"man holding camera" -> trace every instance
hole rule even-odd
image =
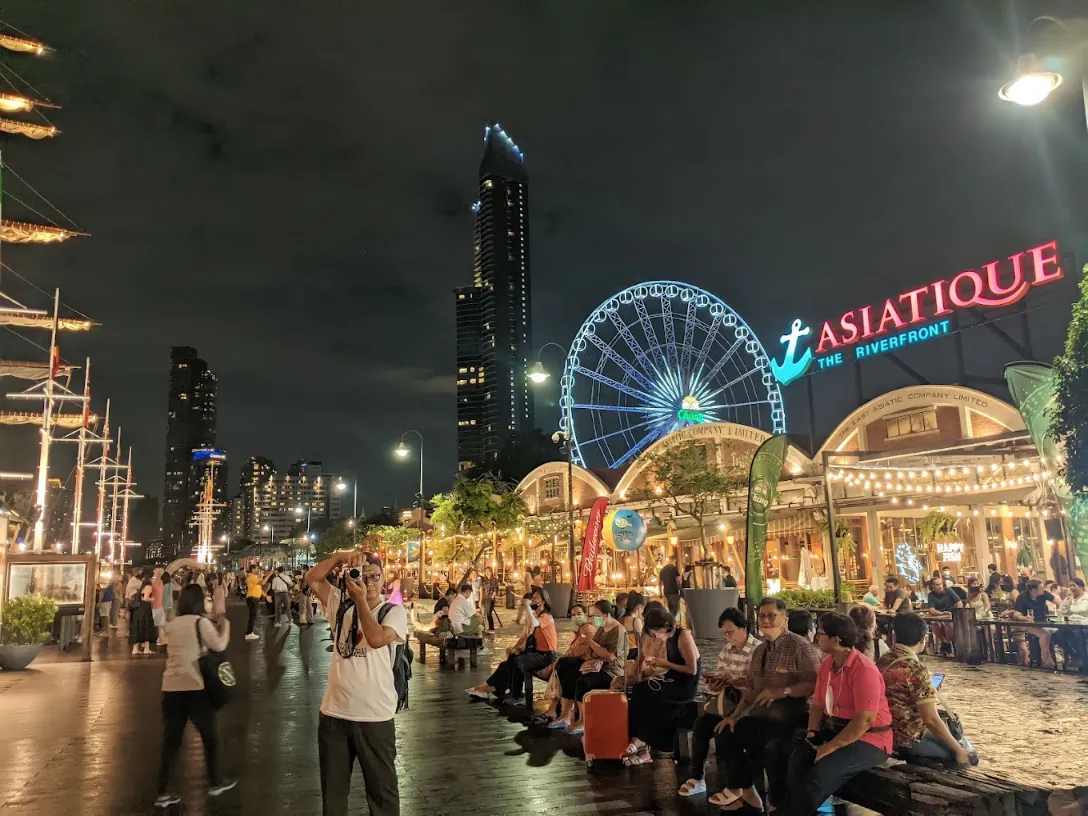
[[[394,719],[398,701],[393,669],[396,646],[407,641],[407,615],[402,605],[391,605],[379,621],[383,606],[381,562],[370,553],[336,553],[306,573],[306,581],[321,602],[331,629],[334,645],[327,686],[320,709],[318,739],[324,816],[347,814],[351,772],[357,758],[361,767],[369,810],[373,816],[398,816],[399,794],[395,762],[396,752]],[[330,573],[343,564],[347,570],[339,587],[326,580]]]

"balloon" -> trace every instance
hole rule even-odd
[[[635,551],[645,542],[647,533],[645,524],[641,517],[636,511],[628,509],[614,509],[606,515],[603,525],[603,538],[608,545],[615,549],[623,551]]]

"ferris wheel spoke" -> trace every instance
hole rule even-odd
[[[688,300],[688,304],[684,326],[684,335],[680,368],[681,373],[686,372],[694,339],[695,321],[697,309],[697,302],[695,298]]]
[[[609,345],[596,334],[593,334],[588,337],[589,341],[601,351],[606,357],[617,365],[629,376],[635,380],[646,389],[653,389],[653,382],[626,361]]]
[[[608,317],[631,351],[640,366],[647,375],[652,376],[656,373],[653,363],[650,359],[626,324],[615,312],[609,312]]]
[[[723,385],[715,391],[710,394],[711,398],[715,397],[737,384],[743,381],[752,375],[761,372],[760,368],[758,366],[749,370]]]
[[[672,366],[679,367],[679,360],[677,356],[676,349],[675,327],[673,320],[671,299],[667,294],[663,294],[660,298],[665,338],[665,351]]]
[[[722,404],[722,409],[732,409],[767,404],[772,404],[770,399],[763,399],[759,400],[755,400],[744,402],[728,403]]]
[[[709,371],[704,378],[708,382],[713,380],[721,370],[729,361],[734,355],[739,347],[744,343],[746,338],[738,337],[735,341],[726,351],[724,355]]]
[[[573,404],[571,409],[581,410],[614,412],[621,413],[664,414],[668,412],[668,408],[663,406],[645,405],[647,406],[622,406],[586,403]]]
[[[582,375],[646,403],[654,403],[654,398],[652,395],[619,382],[596,371],[580,365],[574,368],[574,372]]]
[[[714,318],[711,324],[707,329],[706,338],[698,355],[698,360],[707,360],[714,341],[717,337],[718,329],[722,324],[720,318]]]
[[[643,300],[636,298],[634,302],[637,317],[652,351],[657,352],[658,361],[662,367],[667,367],[667,362],[660,352],[660,343],[646,308]]]
[[[630,431],[650,425],[656,425],[660,423],[660,419],[654,418],[621,429],[613,432],[604,434],[591,439],[585,440],[581,443],[586,445],[599,442],[619,435],[628,433]]]
[[[660,425],[652,429],[624,454],[619,458],[609,464],[609,469],[613,469],[617,468],[637,455],[645,446],[664,435],[667,431]]]

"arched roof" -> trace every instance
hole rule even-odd
[[[967,408],[984,416],[1013,431],[1024,430],[1022,418],[1015,407],[990,395],[974,389],[951,385],[925,385],[904,387],[884,394],[862,405],[846,417],[829,436],[814,457],[814,461],[820,461],[823,453],[839,451],[857,429],[882,417],[932,405],[943,405]]]
[[[729,422],[718,422],[693,425],[676,431],[658,440],[639,455],[623,475],[615,490],[615,495],[622,495],[635,481],[643,471],[652,456],[669,446],[699,440],[719,441],[732,440],[748,443],[757,447],[773,435],[761,429]],[[791,445],[788,449],[786,463],[793,470],[801,472],[811,472],[814,463],[799,449]]]
[[[568,465],[564,460],[557,462],[549,462],[539,466],[524,477],[518,484],[515,491],[519,493],[525,490],[536,481],[546,476],[559,475],[566,477]],[[574,463],[573,470],[575,479],[582,481],[590,486],[599,496],[606,497],[611,495],[612,491],[610,487],[594,473]]]

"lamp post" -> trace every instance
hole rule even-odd
[[[410,429],[402,433],[398,446],[395,450],[395,455],[402,459],[407,459],[411,449],[405,444],[405,437],[409,434],[415,434],[419,439],[419,500],[420,506],[419,511],[419,575],[418,580],[421,586],[424,579],[425,538],[423,525],[424,521],[423,462],[423,436],[418,430]]]
[[[567,492],[568,536],[568,566],[572,588],[571,593],[571,604],[573,604],[576,596],[577,588],[577,577],[575,569],[574,518],[573,489],[573,447],[569,426],[568,429],[557,431],[552,437],[553,442],[564,445],[567,462],[568,479]],[[540,359],[541,354],[545,348],[552,346],[556,347],[566,355],[569,350],[559,344],[554,342],[547,342],[538,349],[536,361],[527,374],[528,380],[537,385],[541,385],[550,378],[550,374],[544,367]]]
[[[352,521],[351,526],[353,530],[353,549],[357,544],[357,535],[355,531],[358,525],[357,489],[358,485],[356,473],[351,473],[353,486],[352,489],[353,500]],[[342,494],[348,486],[341,477],[335,486],[335,489]]]
[[[1085,47],[1088,43],[1088,19],[1064,19],[1052,16],[1042,16],[1032,21],[1026,30],[1030,48],[1018,58],[1014,78],[999,90],[999,98],[1023,106],[1035,106],[1047,98],[1063,83],[1063,76],[1080,71],[1086,122],[1088,127],[1088,63],[1085,58]]]
[[[266,533],[270,533],[271,537],[269,548],[270,550],[274,549],[275,532],[274,527],[270,524],[266,524],[262,527],[262,531]]]

